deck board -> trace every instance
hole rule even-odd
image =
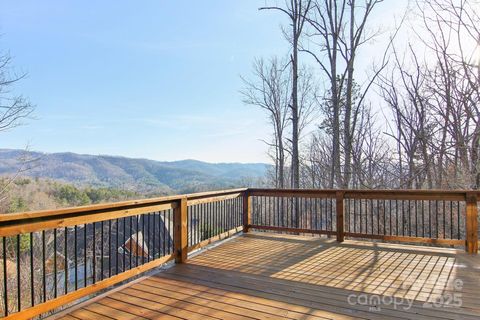
[[[176,265],[91,303],[69,312],[61,319],[234,319],[238,320],[257,319],[463,319],[478,319],[480,315],[480,257],[466,254],[460,250],[347,240],[340,244],[331,239],[312,237],[276,235],[265,233],[250,233],[220,244],[189,259],[187,263]],[[358,297],[377,297],[382,300],[378,303],[356,303]],[[462,306],[453,306],[446,301],[454,296],[462,301]],[[396,304],[389,303],[395,298]]]

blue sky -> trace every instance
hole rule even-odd
[[[93,154],[110,154],[164,160],[192,158],[212,162],[267,162],[266,147],[260,140],[269,137],[269,127],[261,111],[253,107],[243,105],[239,91],[243,84],[238,76],[249,74],[254,57],[284,55],[288,49],[279,29],[281,16],[271,12],[259,12],[258,8],[264,1],[243,0],[237,1],[26,1],[3,0],[0,6],[0,48],[14,56],[13,66],[17,72],[28,72],[28,77],[15,86],[15,92],[25,95],[36,107],[35,118],[23,126],[1,134],[1,148],[22,148],[29,144],[30,149],[48,152],[68,151]]]

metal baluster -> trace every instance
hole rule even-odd
[[[4,304],[5,308],[4,313],[5,317],[8,316],[8,311],[9,313],[8,306],[8,296],[7,292],[8,292],[7,284],[8,280],[7,273],[7,264],[6,245],[6,236],[2,237],[2,245],[3,266],[3,270],[4,298]]]
[[[93,275],[92,273],[93,280],[93,284],[97,283],[96,282],[96,224],[97,223],[93,222],[93,232],[92,251],[92,259]]]
[[[111,233],[112,225],[111,227],[112,220],[108,220],[108,256],[109,257],[108,262],[108,277],[111,277],[111,256],[112,252],[111,247]]]
[[[43,302],[46,302],[47,299],[46,294],[46,245],[45,234],[45,230],[43,230],[42,233],[42,263],[43,283]],[[20,287],[20,282],[19,284],[19,289]]]
[[[104,221],[101,221],[101,251],[100,255],[101,261],[101,272],[100,279],[103,280],[104,278]]]
[[[30,236],[29,242],[30,246],[30,277],[31,297],[31,306],[33,307],[35,304],[34,291],[35,293],[34,282],[34,263],[33,244],[33,234],[31,231]],[[4,281],[7,281],[7,279],[4,279]],[[8,292],[5,292],[5,296],[7,293]]]
[[[16,237],[16,243],[17,263],[17,307],[17,311],[21,311],[21,269],[20,271],[21,263],[20,259],[21,255],[20,240],[20,235],[19,233]],[[43,274],[44,276],[44,284],[45,282],[45,270]],[[45,259],[45,254],[44,256],[44,261]]]
[[[84,224],[84,287],[88,286],[87,285],[87,259],[88,261],[87,252],[87,224]]]
[[[65,283],[64,293],[67,294],[68,292],[68,227],[65,227],[64,234],[65,232],[64,239],[65,240],[64,247],[64,251],[65,259],[64,263]]]
[[[56,227],[53,231],[54,235],[54,240],[53,244],[54,248],[54,260],[53,265],[54,269],[53,273],[54,277],[54,298],[57,298],[57,231]]]

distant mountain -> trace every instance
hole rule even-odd
[[[264,177],[270,165],[261,163],[210,163],[194,160],[185,160],[168,162],[103,155],[86,155],[71,153],[56,153],[26,152],[22,150],[0,149],[0,175],[8,175],[15,174],[20,168],[19,158],[37,159],[30,164],[30,169],[21,174],[24,176],[46,178],[64,181],[80,186],[98,186],[112,187],[143,192],[190,192],[212,188],[224,188],[241,186],[247,181],[255,181]]]

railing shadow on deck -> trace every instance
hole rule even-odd
[[[315,240],[282,239],[255,234],[218,247],[192,259],[187,265],[177,267],[167,273],[175,273],[177,281],[187,282],[206,278],[213,282],[236,286],[236,281],[243,281],[240,287],[251,288],[250,295],[264,296],[264,292],[276,294],[283,291],[284,302],[290,302],[292,298],[301,299],[295,294],[301,291],[303,297],[320,292],[322,297],[326,298],[333,294],[339,305],[346,302],[351,295],[358,296],[365,293],[370,302],[360,308],[367,312],[371,306],[370,301],[377,302],[385,297],[394,297],[399,304],[395,308],[408,307],[411,303],[418,313],[436,314],[424,309],[426,303],[437,303],[436,308],[451,308],[451,302],[444,299],[455,293],[461,293],[465,303],[473,304],[476,300],[476,290],[479,280],[459,288],[457,280],[472,281],[472,270],[464,267],[455,267],[459,262],[457,258],[458,252],[446,253],[431,251],[427,248],[409,249],[405,244],[395,249],[381,247],[377,244],[369,245],[348,242],[340,244],[319,239]],[[248,252],[248,259],[242,251],[241,247],[250,247],[247,243],[250,239],[254,239],[259,248],[258,253],[254,245]],[[472,311],[469,315],[477,315],[480,308],[476,302],[476,311]],[[393,306],[382,306],[393,312]],[[229,254],[234,247],[237,254]],[[255,293],[258,286],[260,291]]]

